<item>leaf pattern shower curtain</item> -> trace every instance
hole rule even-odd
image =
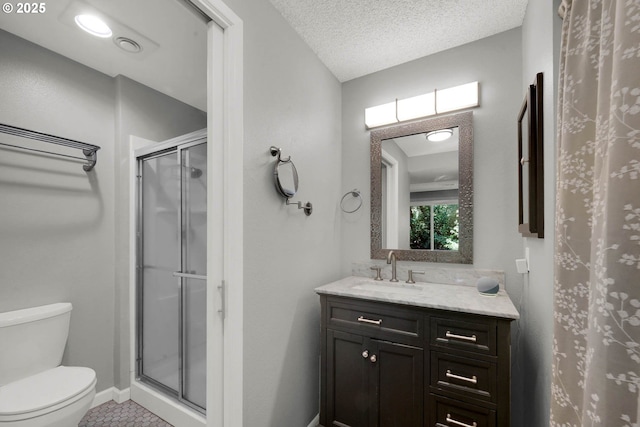
[[[550,426],[566,427],[581,426],[640,426],[640,88],[640,0],[565,0],[560,10],[563,19],[558,112],[558,163],[556,213],[554,332]]]

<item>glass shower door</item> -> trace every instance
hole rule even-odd
[[[139,158],[140,183],[139,188],[138,309],[138,374],[139,378],[197,410],[204,412],[206,403],[206,276],[207,245],[206,142],[198,141]]]

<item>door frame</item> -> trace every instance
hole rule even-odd
[[[213,171],[216,164],[220,164],[218,180],[214,181],[214,172],[208,175],[208,194],[217,190],[222,193],[222,222],[214,225],[210,214],[207,220],[207,236],[209,259],[214,259],[213,242],[221,237],[216,232],[221,231],[222,235],[221,259],[222,263],[221,275],[223,282],[216,279],[214,274],[207,274],[207,427],[233,427],[243,424],[243,189],[243,21],[221,0],[187,0],[212,20],[208,25],[207,83],[207,138],[209,142],[207,164],[209,171]],[[132,137],[130,149],[130,168],[135,162],[134,149],[146,144],[141,139]],[[131,324],[130,350],[135,350],[135,325]],[[222,346],[215,345],[216,333],[222,329]],[[130,209],[132,223],[135,228],[135,203],[131,203]],[[134,291],[136,275],[130,269],[130,286]],[[130,298],[131,314],[135,313],[135,298]],[[135,271],[135,257],[131,256],[131,268]],[[208,265],[206,270],[212,273],[217,266]],[[213,198],[208,196],[208,208],[212,207]],[[217,313],[221,307],[224,311],[224,319]],[[131,240],[135,241],[135,230],[131,235]],[[135,255],[135,246],[131,246],[131,253]],[[217,288],[223,284],[223,293]]]
[[[399,183],[398,160],[382,148],[381,150],[381,161],[386,167],[386,176],[382,178],[385,180],[386,196],[386,204],[383,208],[385,212],[385,217],[382,221],[385,227],[386,247],[391,248],[399,248],[399,215],[398,211],[399,203]]]
[[[213,145],[208,152],[208,165],[213,165],[215,156],[222,156],[223,234],[224,319],[222,323],[223,334],[223,349],[213,348],[214,328],[207,328],[207,425],[214,427],[222,426],[229,427],[243,425],[243,220],[243,21],[221,0],[189,0],[212,19],[223,31],[222,43],[216,43],[216,36],[213,25],[209,23],[208,81],[222,81],[222,87],[209,83],[207,99],[207,125],[208,139]],[[207,320],[221,321],[215,299],[218,283],[214,283],[213,275],[208,275],[207,290]],[[208,221],[208,243],[216,238],[215,229]],[[223,378],[222,384],[216,384],[217,375],[212,375],[215,366]],[[221,149],[217,149],[216,141],[222,141]],[[223,60],[221,66],[217,67],[221,56]],[[222,363],[215,365],[220,356]],[[214,353],[222,350],[222,355]]]

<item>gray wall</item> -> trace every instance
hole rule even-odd
[[[98,374],[98,390],[113,386],[114,296],[114,169],[114,83],[112,79],[0,30],[0,117],[4,123],[99,145],[98,162],[92,173],[85,173],[79,163],[38,155],[0,149],[0,237],[0,311],[4,311],[69,300],[73,305],[69,338],[63,364],[92,367]],[[8,137],[0,133],[0,142],[10,141]]]
[[[0,312],[60,301],[71,301],[74,306],[68,344],[63,364],[94,367],[98,376],[97,391],[114,386],[123,389],[129,385],[129,220],[129,179],[128,172],[129,134],[160,141],[206,127],[205,113],[122,76],[114,79],[0,30],[0,49],[3,53],[0,63],[0,116],[4,123],[100,145],[95,170],[86,174],[79,163],[0,148],[0,193],[2,197],[0,228]],[[0,141],[44,147],[25,140],[0,135]]]
[[[319,299],[312,289],[339,278],[340,222],[339,218],[341,146],[341,85],[267,0],[232,0],[227,3],[244,22],[244,359],[244,427],[299,427],[308,425],[319,410]],[[277,194],[273,182],[274,159],[269,153],[270,144],[281,147],[285,156],[292,156],[300,178],[299,192],[292,200],[313,203],[313,214],[308,217],[294,206],[284,206],[284,199]]]
[[[480,82],[480,107],[473,109],[474,137],[474,268],[505,270],[506,289],[517,307],[522,293],[523,277],[516,273],[514,259],[524,252],[517,229],[517,171],[516,120],[524,92],[522,88],[522,41],[520,27],[500,34],[343,83],[343,134],[342,192],[358,187],[366,200],[362,209],[353,215],[343,214],[342,237],[342,275],[350,274],[352,261],[365,261],[370,258],[369,235],[369,144],[369,134],[364,125],[364,108],[389,102],[397,98],[401,99],[477,80]],[[514,353],[513,364],[513,425],[520,425],[522,373],[519,362],[518,342],[520,333],[517,321],[513,326]]]
[[[530,274],[525,279],[521,311],[523,329],[521,354],[522,358],[522,368],[527,374],[524,380],[523,391],[526,395],[527,403],[523,409],[523,426],[540,427],[549,425],[553,329],[553,303],[554,281],[553,266],[555,229],[554,225],[555,205],[556,118],[557,82],[561,25],[562,21],[557,14],[560,1],[530,0],[522,29],[523,53],[522,88],[533,83],[536,73],[543,72],[544,100],[544,168],[545,216],[544,239],[532,238],[523,239],[523,247],[530,249]]]

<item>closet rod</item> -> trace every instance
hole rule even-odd
[[[101,148],[98,146],[39,132],[0,123],[0,132],[11,135],[20,137],[63,146],[81,150],[86,158],[88,163],[83,165],[83,170],[88,171],[92,170],[97,161],[97,151]],[[65,157],[69,157],[84,160],[83,158],[61,154],[54,152],[23,147],[2,143],[2,145],[14,147],[15,148],[46,153]]]

